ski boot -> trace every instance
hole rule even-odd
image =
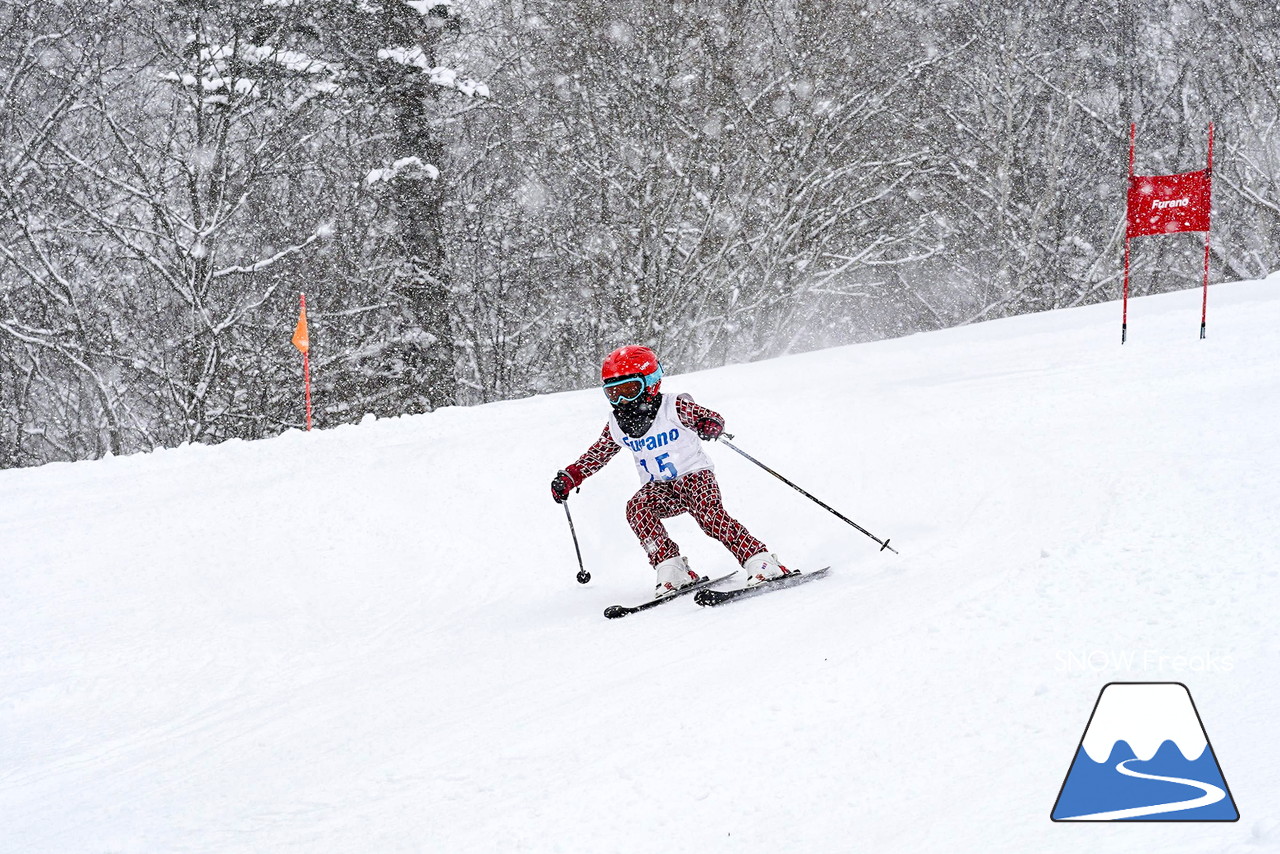
[[[791,573],[791,571],[779,563],[775,554],[763,552],[744,561],[742,565],[747,575],[746,586],[750,587]]]
[[[684,556],[678,555],[656,564],[656,577],[655,598],[661,598],[672,594],[697,582],[700,578],[698,574],[690,569],[687,560]]]

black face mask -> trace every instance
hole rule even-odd
[[[613,411],[622,430],[631,438],[638,438],[648,432],[655,418],[661,404],[661,394],[655,394],[651,396],[646,395],[634,401],[625,401],[615,405]]]

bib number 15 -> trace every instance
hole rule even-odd
[[[673,480],[678,476],[678,472],[674,465],[673,466],[669,460],[670,453],[656,456],[653,461],[657,464],[658,472],[656,473],[650,470],[649,464],[649,460],[641,458],[640,464],[649,475],[651,481],[659,479],[666,481]]]

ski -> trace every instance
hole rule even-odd
[[[828,574],[830,566],[810,572],[804,573],[796,571],[778,578],[760,583],[754,586],[722,591],[706,589],[698,591],[694,601],[701,606],[715,606],[752,597],[784,588],[791,587],[824,577]]]
[[[612,605],[604,610],[604,617],[611,619],[616,619],[672,601],[690,593],[699,592],[710,586],[727,580],[737,574],[736,570],[728,574],[714,579],[702,575],[695,583],[672,594],[645,602],[635,606]]]

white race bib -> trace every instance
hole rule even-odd
[[[714,470],[714,465],[703,449],[702,443],[695,431],[680,422],[674,395],[663,394],[659,410],[648,431],[642,437],[632,438],[621,429],[614,414],[610,416],[609,427],[611,436],[616,443],[632,452],[639,476],[644,483],[655,481],[670,481],[687,474],[702,470]]]

